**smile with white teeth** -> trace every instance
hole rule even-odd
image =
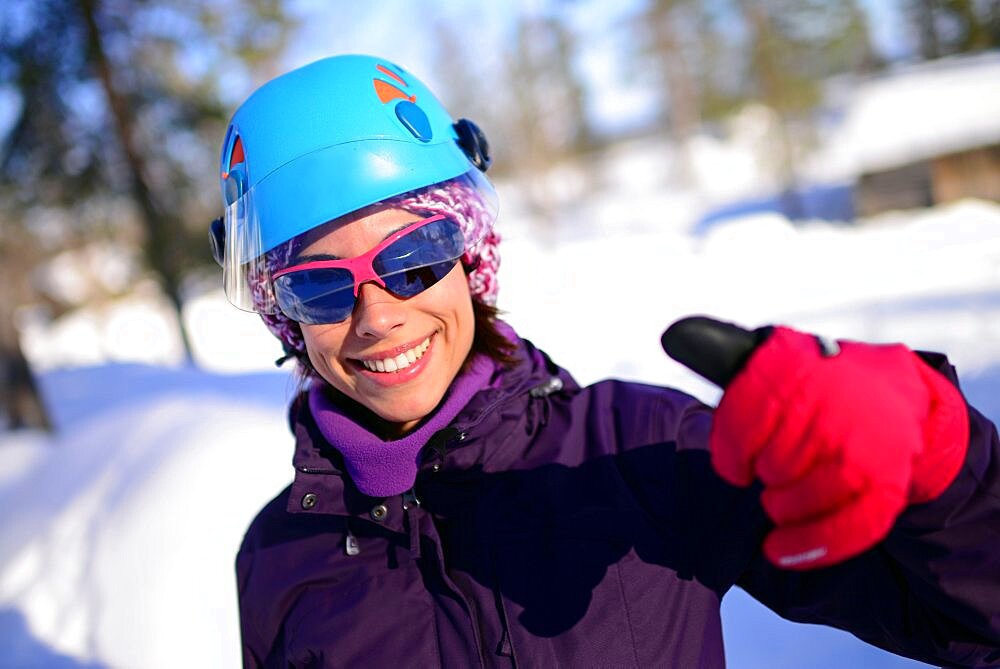
[[[430,344],[430,336],[418,345],[394,357],[390,357],[376,360],[367,359],[360,362],[369,370],[375,372],[396,372],[406,368],[421,358]]]

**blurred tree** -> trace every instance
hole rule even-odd
[[[9,0],[0,11],[0,95],[11,122],[0,133],[0,220],[4,225],[2,255],[43,261],[67,250],[108,241],[126,250],[141,245],[143,262],[120,290],[140,281],[147,267],[179,315],[184,275],[211,261],[206,250],[206,225],[218,207],[215,185],[216,157],[228,106],[225,96],[247,87],[246,81],[282,51],[291,24],[280,0],[233,0],[211,3],[179,0]],[[39,283],[25,281],[9,303],[24,304],[39,299]],[[48,305],[57,309],[72,306],[63,294],[47,294]],[[4,355],[17,356],[12,342],[4,341]],[[189,360],[192,352],[182,328],[182,337]]]
[[[712,10],[717,3],[694,0],[649,0],[628,23],[637,38],[631,45],[631,61],[639,71],[646,72],[659,96],[657,126],[669,134],[678,150],[675,178],[686,183],[690,177],[688,142],[701,128],[705,120],[709,100],[719,100],[722,96],[714,78],[725,39],[712,20]]]
[[[746,61],[743,80],[747,99],[762,103],[777,115],[774,167],[787,198],[786,213],[793,218],[798,214],[793,194],[796,186],[797,154],[808,146],[812,115],[821,100],[824,80],[833,74],[870,69],[877,65],[865,17],[855,0],[832,3],[821,0],[736,0],[736,6],[743,18],[746,34],[744,46]]]
[[[630,50],[630,67],[649,74],[660,93],[660,127],[667,130],[680,151],[679,177],[684,177],[686,171],[684,145],[707,123],[727,117],[751,101],[763,104],[776,116],[776,135],[771,158],[780,181],[790,188],[794,185],[794,150],[800,139],[793,136],[792,125],[809,126],[810,117],[822,99],[822,87],[829,76],[840,73],[869,71],[881,65],[870,40],[866,17],[855,0],[833,3],[823,0],[646,0],[629,23],[636,38]]]
[[[18,295],[23,294],[25,285],[35,262],[39,255],[36,246],[24,237],[22,226],[11,225],[5,215],[0,221],[0,264],[3,268],[3,279],[0,283],[0,419],[4,420],[8,429],[34,428],[47,431],[51,430],[51,422],[27,360],[22,351],[16,326],[15,303]]]
[[[506,55],[505,63],[508,88],[512,93],[512,106],[504,115],[510,124],[507,130],[512,148],[519,161],[544,168],[568,155],[587,148],[592,138],[585,109],[585,88],[576,69],[575,58],[576,45],[574,34],[562,12],[550,15],[521,15],[514,26],[514,47]]]
[[[538,214],[538,219],[550,225],[557,222],[557,201],[561,196],[552,183],[553,178],[571,191],[570,179],[553,176],[553,170],[571,158],[594,147],[595,138],[587,113],[586,87],[578,69],[576,33],[570,24],[570,15],[565,12],[519,15],[513,27],[512,47],[503,55],[500,76],[507,94],[499,97],[504,106],[497,110],[492,121],[506,156],[505,166],[522,177],[522,193],[528,206]]]
[[[993,0],[907,0],[903,8],[904,13],[915,33],[918,52],[923,59],[934,59],[950,55],[979,51],[1000,47],[1000,4]]]

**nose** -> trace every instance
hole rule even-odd
[[[355,308],[352,316],[355,333],[361,338],[385,338],[395,329],[404,325],[406,321],[406,308],[402,299],[396,297],[373,282],[366,282],[359,287]]]

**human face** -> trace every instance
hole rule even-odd
[[[346,320],[338,323],[301,326],[309,358],[316,371],[332,386],[371,411],[385,422],[384,431],[389,436],[398,436],[408,432],[438,405],[471,350],[474,332],[474,321],[471,298],[461,263],[457,263],[449,273],[430,288],[410,298],[401,299],[370,281],[361,285],[354,310]],[[391,209],[376,212],[356,218],[307,243],[298,258],[331,256],[349,258],[364,254],[394,232],[422,218],[406,211]],[[406,360],[406,366],[401,366],[401,354]]]

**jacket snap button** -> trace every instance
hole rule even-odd
[[[378,522],[384,521],[388,514],[388,508],[383,504],[381,504],[376,506],[371,510],[370,514],[373,519]]]
[[[301,504],[302,508],[307,510],[312,508],[316,505],[317,501],[317,495],[314,493],[307,493],[302,497]]]

